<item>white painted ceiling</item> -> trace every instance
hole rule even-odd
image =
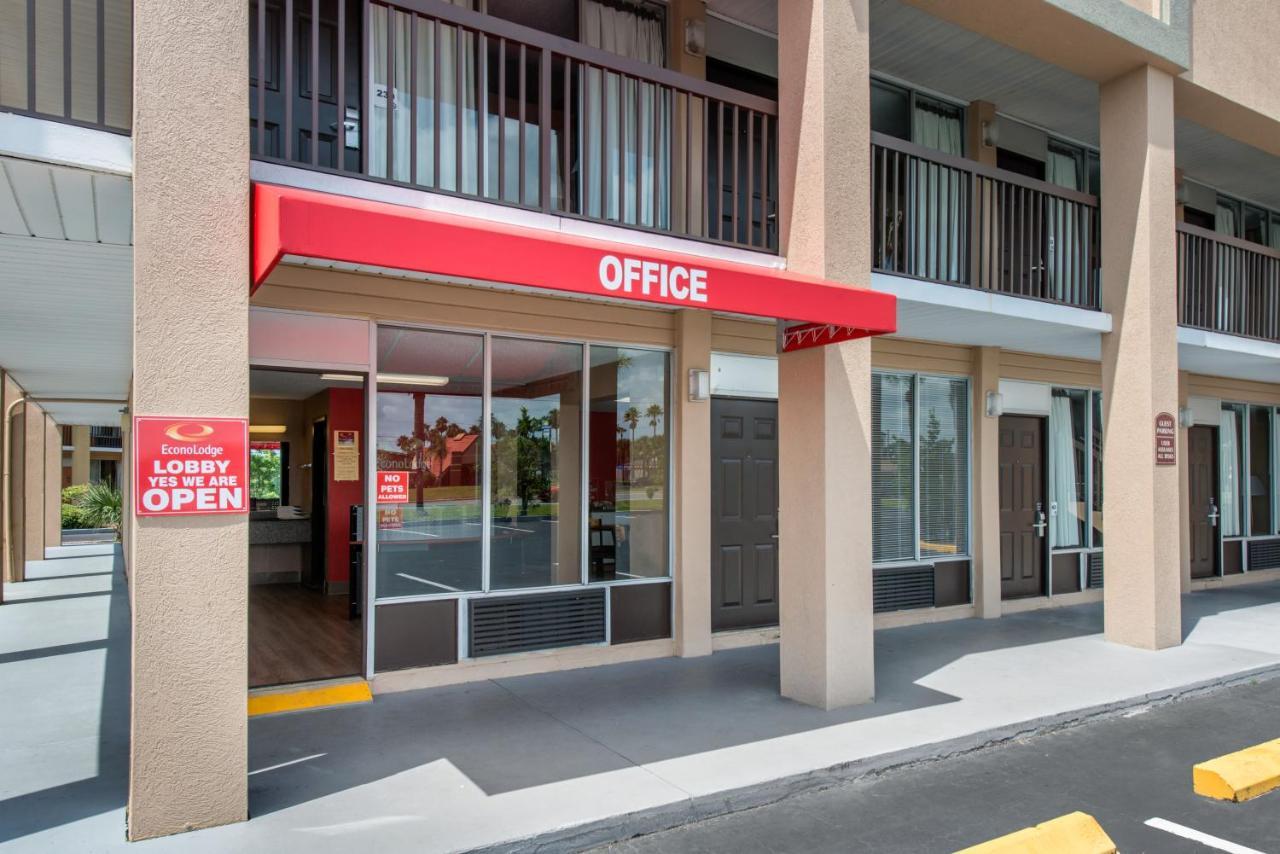
[[[1177,166],[1183,169],[1186,177],[1231,195],[1246,199],[1280,211],[1280,160],[1269,154],[1180,117],[1175,124],[1176,141],[1175,158]]]
[[[707,0],[706,5],[708,11],[723,18],[738,22],[755,29],[770,33],[776,33],[778,25],[777,6],[779,0]]]
[[[0,363],[33,398],[78,398],[117,401],[127,398],[131,364],[132,291],[131,186],[129,178],[0,156]],[[44,407],[62,424],[119,425],[119,403],[89,404],[48,402]]]

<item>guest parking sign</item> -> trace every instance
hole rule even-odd
[[[249,511],[248,457],[248,421],[240,418],[193,418],[136,416],[133,424],[135,514],[140,516],[189,515],[245,513]]]

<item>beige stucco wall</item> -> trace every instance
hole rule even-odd
[[[333,314],[395,322],[501,331],[517,334],[548,335],[587,340],[602,340],[669,347],[674,344],[675,313],[563,298],[423,282],[386,276],[374,276],[300,267],[280,266],[254,296],[253,305]]]
[[[1280,31],[1280,4],[1272,0],[1195,0],[1191,5],[1192,67],[1184,76],[1186,80],[1275,120],[1280,120],[1280,88],[1274,84],[1280,77],[1280,52],[1275,49],[1276,36]]]
[[[1102,335],[1104,514],[1109,532],[1124,532],[1106,539],[1105,631],[1109,640],[1153,650],[1181,642],[1180,605],[1181,551],[1178,466],[1155,465],[1154,426],[1157,413],[1177,414],[1178,394],[1173,142],[1173,80],[1168,74],[1146,66],[1101,86],[1101,150],[1108,177],[1102,188],[1102,246],[1103,308],[1113,316],[1113,331]]]
[[[711,652],[711,433],[710,400],[694,401],[689,399],[687,379],[691,370],[709,370],[712,344],[712,318],[706,311],[684,310],[677,315],[677,349],[671,395],[677,413],[676,436],[676,528],[673,533],[676,545],[674,633],[677,653],[683,656],[705,655]]]
[[[86,425],[75,425],[72,429],[73,446],[72,453],[72,484],[86,484],[90,482],[91,438],[91,428]]]
[[[0,570],[3,581],[14,581],[21,578],[23,563],[22,559],[23,549],[21,538],[23,516],[23,469],[25,458],[22,440],[23,418],[22,410],[25,404],[18,402],[25,393],[6,371],[0,384],[0,444],[7,452],[0,455],[0,484],[0,544],[0,555],[3,559]]]
[[[61,545],[61,487],[62,465],[62,440],[60,427],[51,416],[45,415],[45,442],[43,500],[44,526],[44,548],[54,547]]]
[[[44,555],[45,531],[44,519],[45,515],[45,412],[37,405],[27,401],[22,407],[24,457],[23,476],[22,543],[25,561],[43,560]]]
[[[786,354],[779,358],[779,528],[780,678],[782,695],[826,709],[873,699],[874,675],[870,512],[866,512],[870,489],[870,398],[871,342],[866,339]],[[870,274],[870,232],[866,220],[870,197],[869,58],[869,16],[867,0],[796,0],[779,19],[779,153],[780,231],[789,269],[865,288]]]
[[[191,7],[162,0],[134,0],[134,239],[133,414],[248,416],[248,316],[249,156],[247,112],[248,23],[243,0],[210,0],[193,15]],[[129,837],[138,839],[245,819],[247,815],[247,518],[237,515],[136,518],[130,547],[133,633]]]

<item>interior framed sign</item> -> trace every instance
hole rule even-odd
[[[230,514],[247,513],[249,509],[248,460],[248,420],[243,418],[191,418],[156,416],[134,416],[133,423],[134,511],[139,516]]]

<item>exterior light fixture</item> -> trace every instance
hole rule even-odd
[[[706,41],[705,22],[699,19],[689,18],[684,21],[684,49],[687,54],[697,57],[704,56],[706,51]]]
[[[322,373],[319,379],[331,382],[363,382],[363,376],[355,374],[333,373]]]
[[[981,124],[983,145],[990,147],[997,147],[999,140],[999,127],[998,120],[983,121]]]
[[[439,387],[448,385],[449,377],[440,376],[388,373],[378,373],[377,378],[378,382],[386,384]]]
[[[689,386],[688,392],[690,401],[704,401],[710,398],[710,372],[706,369],[693,368],[689,370],[688,376]]]
[[[1195,425],[1195,419],[1194,410],[1188,406],[1182,406],[1178,412],[1178,417],[1179,425],[1183,428],[1189,429]]]
[[[1003,413],[1003,395],[996,391],[987,391],[985,397],[985,412],[988,417],[1000,417]]]
[[[282,434],[287,432],[287,426],[283,425],[250,425],[249,432],[253,433],[274,434]]]

